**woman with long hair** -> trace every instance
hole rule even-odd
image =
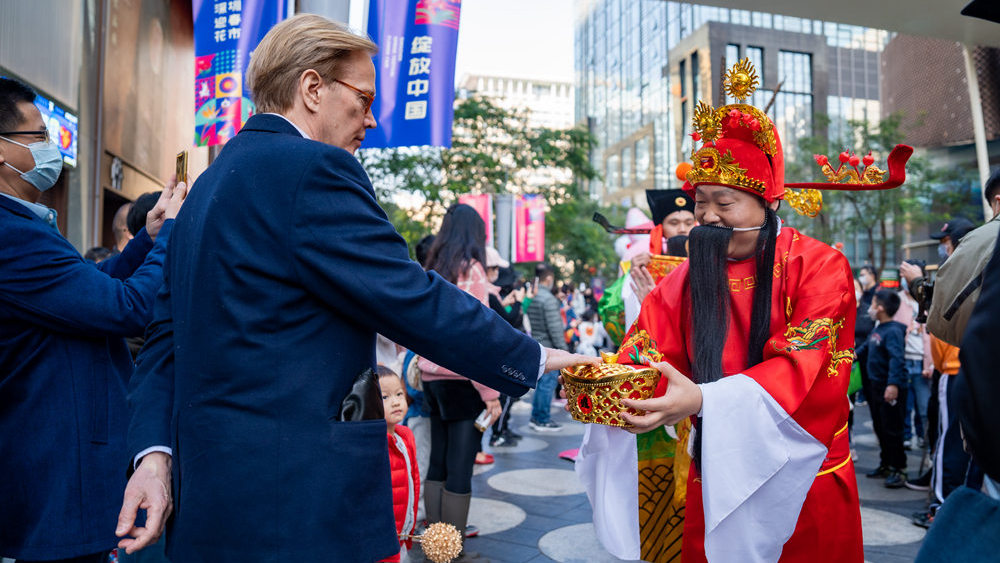
[[[431,423],[431,455],[425,483],[425,509],[428,523],[443,521],[451,524],[464,533],[471,497],[471,481],[475,459],[482,437],[481,431],[476,428],[475,420],[485,408],[492,416],[487,425],[498,418],[501,411],[498,392],[441,367],[426,359],[421,359],[418,365],[422,372],[425,400],[429,408]],[[488,291],[490,286],[485,269],[485,223],[472,207],[457,203],[449,208],[427,257],[425,268],[436,272],[488,306]],[[475,554],[464,553],[457,561],[474,561]]]

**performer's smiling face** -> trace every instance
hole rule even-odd
[[[704,184],[696,187],[695,204],[695,219],[701,225],[735,228],[760,227],[765,221],[765,200],[737,189],[718,185]],[[734,232],[730,241],[727,254],[729,258],[746,258],[755,253],[759,231]],[[775,211],[779,205],[777,201],[768,205]]]

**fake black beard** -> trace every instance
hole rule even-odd
[[[689,286],[691,305],[693,356],[692,369],[696,383],[715,382],[723,376],[722,357],[729,325],[730,294],[727,270],[727,251],[733,232],[730,228],[704,225],[696,227],[689,234],[690,259]],[[765,211],[765,222],[759,233],[755,255],[757,278],[751,316],[748,347],[748,368],[763,361],[763,351],[770,334],[771,295],[773,284],[773,269],[777,228],[777,217],[768,207]]]
[[[727,251],[733,231],[729,228],[704,225],[695,227],[690,231],[688,242],[690,250],[689,287],[691,304],[693,359],[692,365],[694,380],[698,383],[708,383],[722,378],[722,357],[729,320],[729,293],[727,269]]]

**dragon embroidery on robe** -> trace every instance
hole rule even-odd
[[[853,348],[837,351],[837,344],[838,333],[843,324],[843,320],[835,322],[830,318],[823,318],[812,320],[807,318],[798,326],[788,326],[784,336],[789,345],[781,349],[776,342],[774,345],[775,351],[791,352],[803,350],[816,350],[820,349],[824,341],[828,341],[831,357],[827,371],[829,377],[837,376],[838,367],[841,363],[853,361]]]

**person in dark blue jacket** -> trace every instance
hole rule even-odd
[[[379,206],[369,179],[353,153],[376,122],[370,110],[375,94],[374,43],[319,15],[299,14],[273,27],[254,51],[246,78],[258,110],[195,183],[175,226],[154,316],[131,383],[129,451],[139,463],[126,488],[118,530],[127,553],[154,542],[172,508],[166,547],[169,559],[180,562],[377,561],[399,551],[392,503],[385,419],[341,421],[341,406],[359,373],[374,368],[376,332],[428,359],[512,396],[525,394],[542,372],[592,360],[542,348],[471,296],[410,260],[406,244]],[[133,522],[139,506],[149,513],[145,527]]]
[[[892,318],[899,309],[900,301],[898,294],[886,288],[876,290],[868,313],[877,323],[866,343],[868,377],[871,383],[871,393],[870,408],[874,429],[880,445],[880,465],[866,476],[872,478],[885,477],[885,487],[900,488],[905,485],[906,454],[903,446],[903,427],[905,414],[907,373],[905,367],[904,347],[906,327]]]
[[[114,525],[125,480],[126,385],[133,368],[123,337],[141,334],[152,317],[153,302],[162,280],[162,264],[174,215],[183,200],[184,185],[168,189],[148,217],[145,228],[119,254],[96,265],[86,261],[57,230],[54,211],[37,203],[43,191],[52,187],[61,172],[61,155],[47,134],[45,124],[33,102],[36,93],[16,80],[0,78],[0,555],[20,561],[57,560],[80,562],[101,561],[115,545]]]

